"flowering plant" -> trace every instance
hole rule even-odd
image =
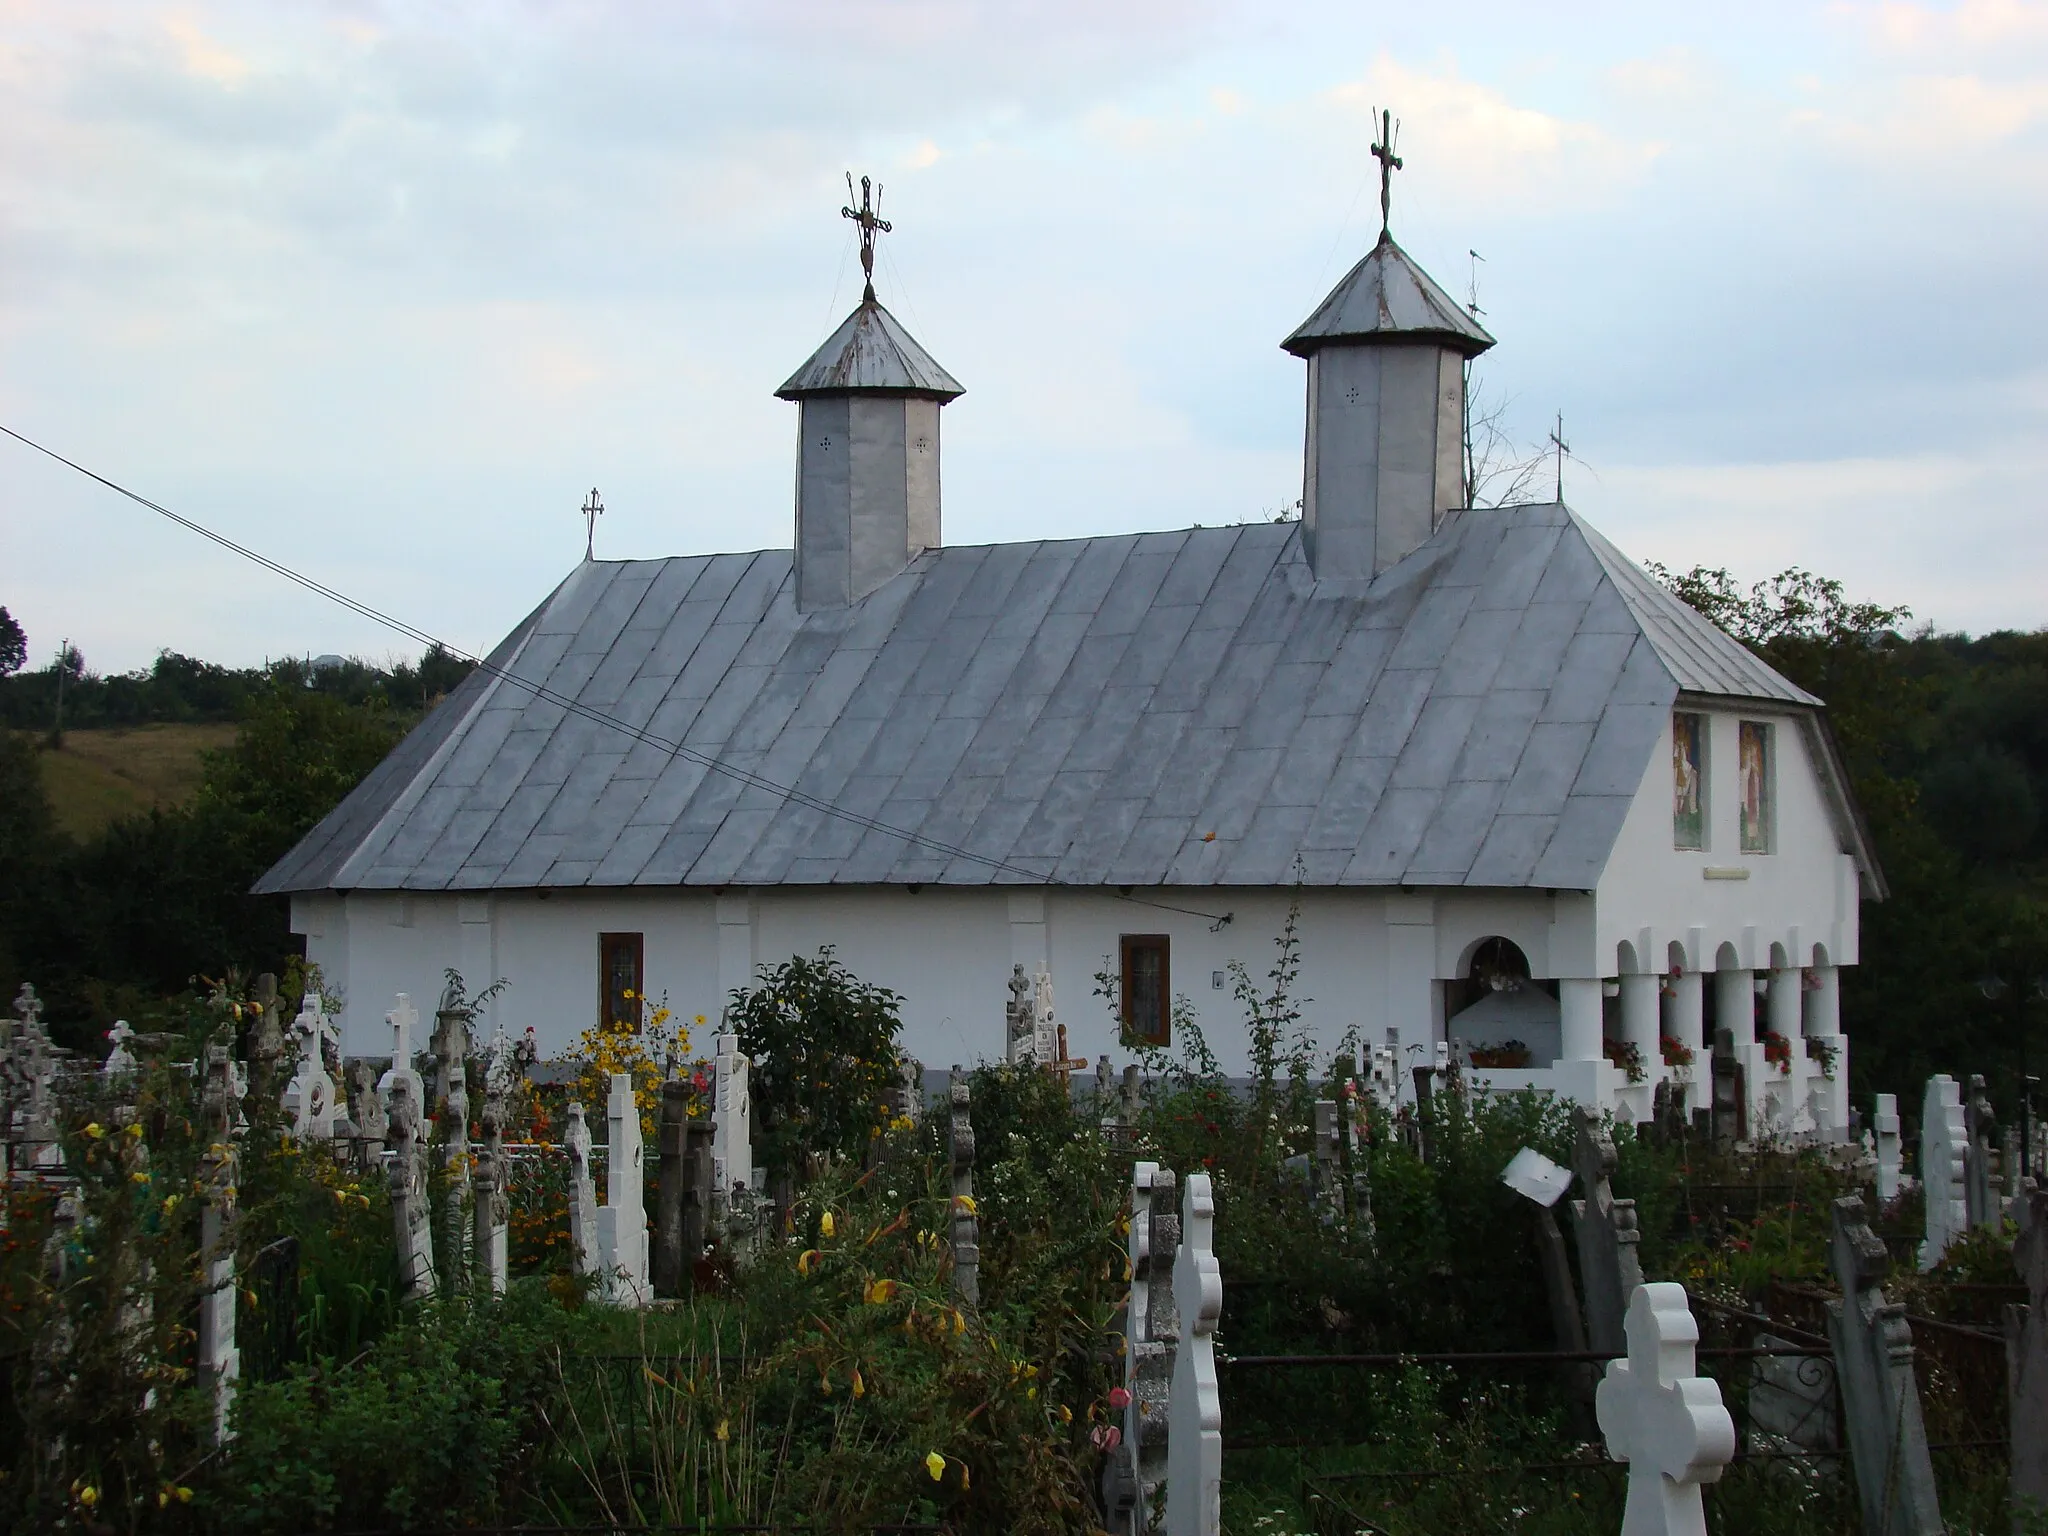
[[[1604,1056],[1607,1061],[1625,1072],[1630,1083],[1639,1083],[1645,1080],[1648,1073],[1639,1048],[1634,1042],[1604,1037],[1602,1047]]]
[[[1660,1036],[1659,1044],[1661,1057],[1666,1067],[1689,1067],[1694,1064],[1695,1056],[1693,1050],[1673,1036],[1666,1034]]]
[[[1470,1047],[1469,1055],[1473,1068],[1488,1068],[1502,1070],[1524,1069],[1530,1066],[1533,1058],[1530,1048],[1521,1040],[1508,1040],[1498,1045]]]
[[[1791,1044],[1785,1035],[1771,1030],[1763,1036],[1764,1058],[1767,1063],[1781,1071],[1789,1071],[1791,1057]]]

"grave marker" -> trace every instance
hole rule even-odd
[[[380,1165],[388,1130],[388,1118],[377,1089],[378,1078],[375,1067],[368,1060],[357,1060],[349,1064],[350,1117],[357,1142],[358,1163],[366,1170]]]
[[[2018,1210],[2021,1229],[2013,1249],[2013,1261],[2029,1292],[2029,1304],[2006,1308],[2010,1426],[2010,1493],[2014,1508],[2035,1515],[2048,1514],[2048,1192],[2030,1189],[2022,1193]]]
[[[973,1196],[973,1171],[976,1149],[971,1117],[968,1081],[957,1064],[950,1071],[949,1091],[950,1099],[951,1209],[954,1291],[969,1306],[978,1305],[978,1212]]]
[[[1573,1110],[1577,1130],[1573,1160],[1584,1198],[1572,1202],[1588,1342],[1593,1350],[1623,1355],[1628,1349],[1627,1319],[1631,1296],[1643,1282],[1637,1250],[1639,1237],[1634,1200],[1615,1200],[1609,1183],[1618,1158],[1600,1113],[1582,1105]]]
[[[202,1093],[202,1112],[210,1143],[200,1162],[201,1210],[201,1267],[204,1276],[196,1345],[200,1378],[212,1398],[212,1430],[216,1445],[227,1439],[229,1416],[240,1371],[240,1353],[237,1345],[234,1223],[238,1159],[232,1139],[240,1086],[230,1047],[216,1040],[205,1047],[206,1077]]]
[[[413,1037],[420,1017],[408,993],[397,993],[395,1007],[385,1014],[386,1022],[393,1032],[393,1044],[389,1067],[379,1080],[378,1095],[388,1117],[391,1112],[393,1084],[402,1078],[409,1083],[416,1114],[425,1114],[427,1103],[425,1086],[413,1064],[414,1052]]]
[[[662,1083],[658,1138],[657,1194],[652,1274],[655,1295],[672,1298],[686,1294],[689,1288],[685,1275],[683,1219],[685,1203],[688,1107],[691,1092],[689,1084],[676,1078]]]
[[[488,1075],[486,1093],[479,1117],[480,1136],[475,1158],[473,1250],[477,1274],[487,1294],[504,1295],[509,1283],[509,1208],[510,1164],[504,1148],[504,1133],[509,1111],[505,1089],[491,1087]]]
[[[1919,1171],[1925,1198],[1924,1239],[1918,1259],[1921,1271],[1931,1271],[1938,1265],[1948,1246],[1967,1229],[1968,1215],[1965,1189],[1967,1142],[1960,1085],[1945,1073],[1929,1078],[1923,1102]]]
[[[1701,1488],[1717,1479],[1736,1452],[1735,1427],[1716,1382],[1695,1372],[1698,1331],[1682,1284],[1659,1282],[1638,1285],[1629,1302],[1625,1325],[1628,1357],[1609,1362],[1597,1392],[1596,1413],[1610,1456],[1630,1467],[1621,1536],[1707,1536]]]
[[[1168,1465],[1165,1530],[1168,1536],[1221,1536],[1222,1418],[1213,1335],[1221,1314],[1224,1286],[1214,1250],[1214,1207],[1210,1177],[1202,1172],[1188,1175],[1183,1198],[1179,1251],[1173,1267],[1173,1293],[1180,1323],[1169,1405]]]
[[[409,1300],[423,1300],[434,1295],[436,1288],[430,1202],[426,1163],[427,1146],[422,1118],[413,1096],[413,1079],[402,1076],[392,1078],[388,1134],[391,1146],[386,1169],[398,1251],[402,1295]]]
[[[117,1020],[114,1026],[106,1034],[111,1046],[102,1067],[103,1074],[109,1077],[123,1076],[136,1070],[138,1063],[128,1044],[135,1036],[127,1020]]]
[[[740,1052],[738,1034],[721,1034],[716,1037],[713,1110],[713,1167],[715,1220],[722,1224],[736,1187],[752,1188],[755,1181],[752,1160],[752,1127],[749,1058]]]
[[[336,1112],[335,1087],[326,1070],[322,1050],[325,1030],[318,993],[309,987],[303,1006],[293,1025],[293,1037],[297,1047],[297,1068],[283,1095],[283,1107],[290,1121],[290,1134],[299,1141],[332,1140]]]
[[[1972,1074],[1964,1107],[1965,1127],[1965,1206],[1968,1225],[1972,1227],[1999,1227],[2003,1220],[1998,1179],[1993,1170],[1997,1133],[1995,1115],[1987,1096],[1985,1078],[1980,1074]]]
[[[1873,1124],[1876,1193],[1879,1204],[1888,1204],[1899,1196],[1902,1185],[1902,1162],[1901,1125],[1895,1095],[1882,1093],[1876,1096]]]
[[[595,1275],[600,1269],[597,1204],[592,1166],[592,1141],[581,1102],[571,1101],[567,1107],[567,1120],[563,1143],[570,1165],[568,1212],[575,1273],[581,1276]]]
[[[644,1193],[643,1136],[630,1073],[613,1073],[608,1104],[608,1162],[606,1202],[598,1211],[598,1247],[603,1268],[602,1286],[606,1299],[625,1306],[644,1306],[650,1298]]]
[[[1943,1529],[1914,1369],[1914,1352],[1903,1306],[1887,1302],[1881,1286],[1891,1263],[1883,1241],[1869,1229],[1860,1197],[1841,1197],[1833,1203],[1833,1265],[1844,1298],[1826,1303],[1846,1430],[1866,1531],[1871,1536],[1939,1536]]]

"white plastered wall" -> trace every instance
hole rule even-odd
[[[1681,945],[1687,970],[1713,970],[1722,945],[1731,946],[1742,970],[1769,970],[1775,957],[1795,967],[1815,964],[1815,945],[1825,947],[1820,964],[1853,965],[1858,957],[1859,889],[1854,857],[1842,846],[1803,722],[1794,715],[1733,708],[1704,708],[1708,723],[1706,850],[1684,852],[1673,847],[1671,741],[1668,721],[1599,883],[1591,953],[1571,956],[1570,963],[1592,967],[1559,974],[1616,976],[1621,943],[1628,942],[1643,970],[1668,970],[1671,944]],[[1742,854],[1738,836],[1737,733],[1743,719],[1773,725],[1776,806],[1774,849],[1768,854]]]

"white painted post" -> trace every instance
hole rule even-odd
[[[1898,1196],[1902,1183],[1901,1123],[1895,1095],[1880,1093],[1876,1097],[1873,1125],[1876,1166],[1876,1193],[1880,1204],[1887,1204]]]
[[[1695,1354],[1698,1332],[1683,1285],[1662,1281],[1637,1287],[1626,1313],[1627,1358],[1610,1362],[1596,1395],[1596,1413],[1610,1456],[1630,1467],[1621,1536],[1707,1536],[1701,1487],[1717,1480],[1736,1451],[1735,1427],[1715,1380],[1696,1374]]]
[[[1214,1206],[1210,1176],[1197,1172],[1186,1178],[1182,1210],[1180,1250],[1174,1266],[1174,1294],[1180,1325],[1169,1408],[1168,1467],[1165,1524],[1166,1536],[1221,1536],[1222,1420],[1213,1338],[1223,1303],[1223,1282],[1214,1250]]]
[[[606,1203],[598,1210],[598,1244],[604,1267],[603,1284],[607,1299],[624,1306],[645,1306],[650,1298],[647,1233],[644,1207],[643,1136],[630,1073],[613,1073],[608,1104],[608,1167]]]
[[[1929,1078],[1923,1101],[1919,1171],[1925,1197],[1925,1236],[1918,1259],[1923,1273],[1937,1267],[1949,1244],[1968,1228],[1964,1182],[1967,1144],[1960,1084],[1946,1073]]]

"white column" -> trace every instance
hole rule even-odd
[[[1386,898],[1388,960],[1385,987],[1387,1028],[1398,1031],[1399,1057],[1396,1067],[1399,1092],[1404,1100],[1413,1097],[1412,1067],[1434,1063],[1436,1034],[1434,1000],[1436,934],[1433,898],[1395,895]]]
[[[1662,1074],[1659,1046],[1659,979],[1654,973],[1624,974],[1620,979],[1620,1003],[1622,1038],[1637,1051],[1645,1075],[1633,1095],[1638,1121],[1649,1118],[1656,1085]]]
[[[1806,1134],[1813,1129],[1805,1104],[1808,1076],[1801,1023],[1803,971],[1796,967],[1774,969],[1769,973],[1766,1012],[1769,1031],[1783,1036],[1791,1048],[1787,1068],[1782,1077],[1767,1073],[1765,1083],[1774,1090],[1777,1104],[1772,1115],[1772,1129],[1779,1134]]]
[[[718,989],[718,1005],[721,1019],[734,990],[754,986],[753,903],[750,895],[720,895],[716,898]]]
[[[490,896],[464,896],[457,899],[457,911],[459,926],[458,966],[469,997],[474,998],[495,983],[494,902]]]
[[[1815,1083],[1813,1091],[1816,1100],[1825,1106],[1825,1118],[1819,1129],[1827,1141],[1847,1141],[1849,1133],[1848,1072],[1848,1044],[1840,1026],[1839,969],[1833,966],[1814,966],[1808,972],[1815,984],[1804,992],[1804,1034],[1826,1040],[1833,1050],[1833,1078]],[[1816,1062],[1814,1071],[1818,1074],[1821,1068]]]
[[[1666,1001],[1666,1033],[1693,1053],[1693,1064],[1686,1070],[1691,1082],[1684,1095],[1684,1106],[1687,1113],[1707,1105],[1710,1057],[1705,1039],[1703,974],[1697,971],[1683,970],[1671,978],[1671,992]]]
[[[1715,995],[1718,1028],[1728,1029],[1732,1035],[1737,1060],[1743,1060],[1742,1046],[1754,1039],[1754,973],[1747,969],[1726,969],[1715,971]]]
[[[1560,980],[1561,1030],[1561,1059],[1565,1061],[1598,1061],[1603,1059],[1602,1046],[1602,981],[1597,978],[1565,978]]]

